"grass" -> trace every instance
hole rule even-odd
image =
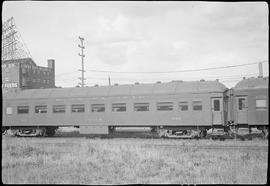
[[[268,152],[262,151],[248,151],[243,149],[231,150],[217,150],[209,149],[191,148],[190,145],[194,145],[199,146],[204,144],[211,145],[258,145],[268,145],[268,140],[239,141],[227,140],[228,141],[196,140],[175,140],[153,139],[101,139],[71,138],[17,138],[6,136],[2,136],[2,183],[35,183],[60,184],[64,183],[71,184],[147,184],[164,183],[183,184],[217,183],[224,184],[247,183],[256,184],[261,183],[265,184],[267,181]],[[158,147],[154,144],[176,144],[180,147],[172,148]]]

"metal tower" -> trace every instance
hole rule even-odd
[[[3,23],[2,28],[2,53],[1,57],[2,61],[7,60],[11,60],[25,58],[32,58],[29,51],[20,34],[17,30],[16,26],[14,23],[14,18],[12,17]]]

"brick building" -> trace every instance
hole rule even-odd
[[[2,89],[5,92],[9,90],[16,89],[27,89],[50,88],[54,88],[55,86],[55,62],[53,59],[49,59],[48,62],[48,67],[45,67],[37,66],[35,62],[30,58],[22,58],[24,59],[19,59],[2,61]]]

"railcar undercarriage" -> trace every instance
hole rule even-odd
[[[88,136],[99,137],[97,136],[108,137],[142,137],[161,138],[184,139],[218,139],[222,140],[229,139],[238,138],[242,140],[248,139],[250,140],[254,137],[264,138],[268,138],[268,127],[262,126],[243,126],[229,125],[225,127],[223,126],[175,126],[154,126],[136,127],[141,129],[133,131],[131,130],[123,130],[120,132],[119,128],[126,128],[130,129],[133,126],[108,126],[108,134],[91,134]],[[55,135],[58,128],[58,126],[40,126],[34,127],[26,126],[24,127],[2,127],[2,134],[6,133],[7,130],[9,130],[10,134],[14,136],[23,137],[50,137]],[[142,128],[150,128],[146,131],[141,131]]]
[[[18,127],[2,128],[2,134],[6,132],[9,130],[11,135],[21,137],[43,137],[47,136],[50,137],[55,135],[56,129],[59,127],[43,127],[37,126],[39,127]]]

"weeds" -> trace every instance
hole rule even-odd
[[[211,183],[228,184],[241,183],[266,183],[267,177],[267,158],[268,152],[260,151],[251,151],[239,150],[235,151],[219,150],[203,150],[205,149],[196,148],[205,143],[209,145],[232,143],[237,142],[219,142],[208,140],[192,141],[152,139],[90,139],[78,138],[72,139],[54,138],[8,138],[2,137],[2,177],[3,183],[34,183],[59,184],[63,183],[72,184],[137,184],[169,183],[180,184],[186,183],[190,184]],[[261,145],[265,145],[268,141],[238,141],[243,145],[250,143]],[[152,144],[179,144],[177,148],[156,147]],[[197,147],[190,148],[190,144]]]

